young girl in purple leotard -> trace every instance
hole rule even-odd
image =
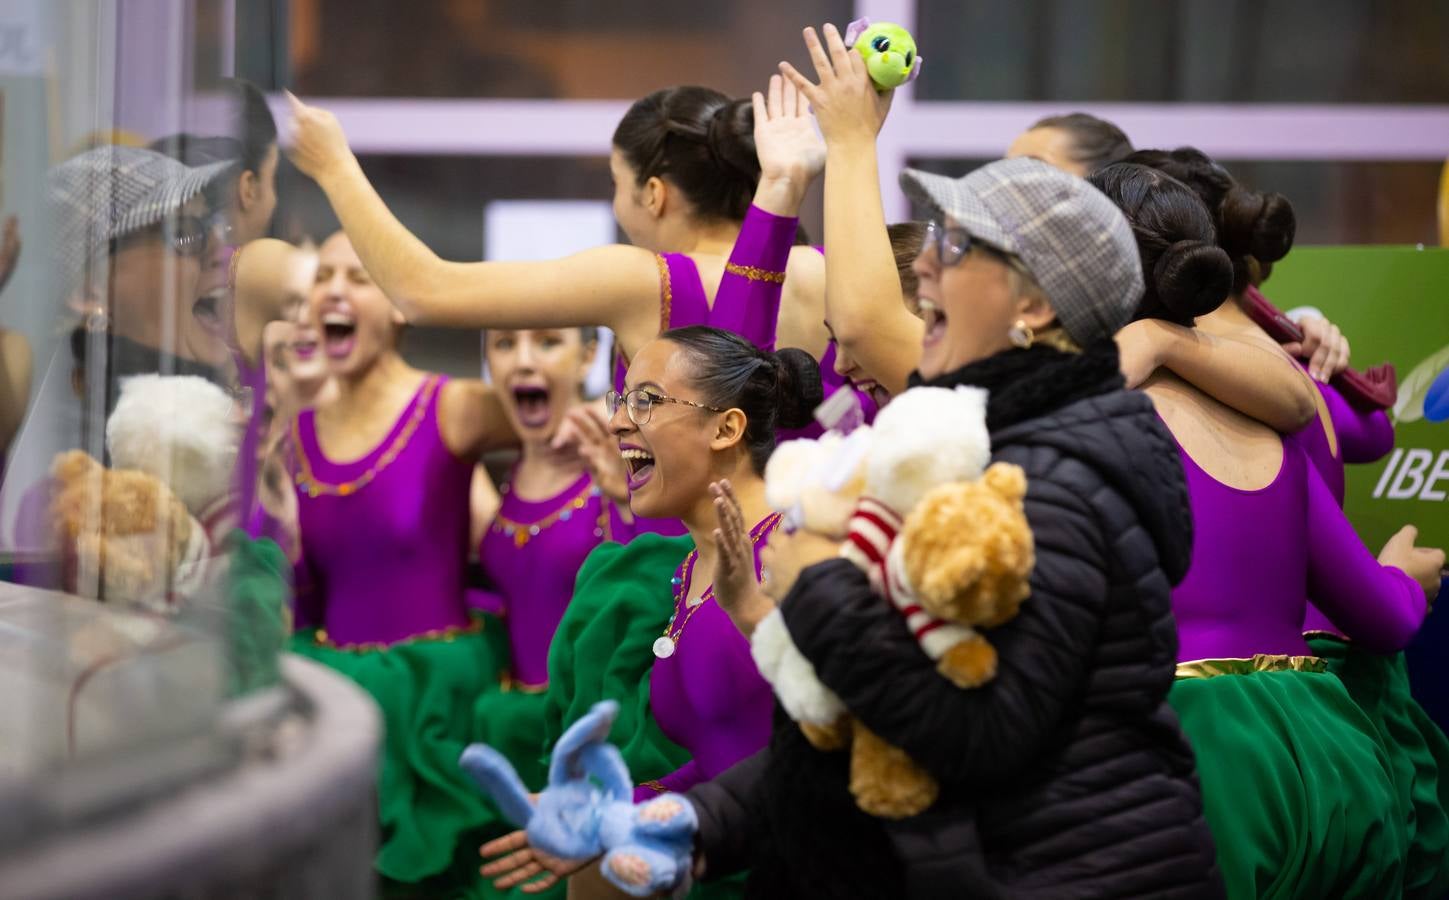
[[[345,236],[338,232],[322,245],[309,304],[323,333],[322,350],[337,388],[334,399],[300,413],[292,422],[291,445],[302,558],[297,570],[296,632],[291,650],[343,672],[371,694],[383,712],[385,734],[378,787],[381,840],[374,866],[387,881],[449,896],[466,895],[482,887],[470,858],[475,842],[459,840],[497,818],[457,770],[456,759],[474,735],[469,711],[480,694],[496,688],[507,654],[499,624],[469,614],[464,597],[469,535],[468,486],[477,456],[515,440],[496,395],[485,385],[415,370],[398,355],[400,319],[386,295],[372,282]]]

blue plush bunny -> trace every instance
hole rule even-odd
[[[632,803],[633,784],[620,751],[606,740],[619,706],[613,701],[602,701],[564,732],[552,751],[548,785],[534,803],[510,762],[486,744],[470,744],[459,759],[463,769],[483,791],[493,798],[506,818],[526,831],[531,847],[561,859],[588,860],[603,854],[602,874],[623,891],[642,898],[663,891],[685,892],[688,886],[692,855],[692,840],[698,824],[692,805],[681,795],[665,794],[637,807]]]

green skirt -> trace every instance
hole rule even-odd
[[[483,628],[446,639],[424,639],[402,642],[380,650],[350,650],[317,643],[315,628],[293,635],[291,651],[325,665],[352,679],[372,696],[382,711],[385,733],[378,785],[381,841],[374,866],[388,883],[390,895],[444,898],[485,896],[478,852],[480,843],[507,830],[495,808],[463,773],[457,762],[464,748],[476,738],[475,707],[481,695],[498,691],[499,677],[508,661],[506,637],[498,620],[484,616]]]
[[[1340,678],[1348,692],[1368,718],[1390,762],[1402,815],[1407,823],[1409,846],[1405,862],[1404,897],[1429,900],[1449,896],[1449,793],[1449,740],[1411,695],[1404,654],[1382,655],[1359,651],[1344,639],[1325,634],[1315,634],[1308,640],[1315,653],[1327,661],[1329,670]]]
[[[1219,864],[1230,898],[1372,898],[1401,896],[1407,839],[1388,758],[1371,723],[1337,677],[1325,671],[1277,670],[1178,678],[1168,696],[1196,753],[1206,816],[1214,837]],[[1245,670],[1253,663],[1236,661]]]

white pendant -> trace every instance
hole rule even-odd
[[[652,647],[654,655],[660,659],[666,659],[674,655],[676,649],[676,645],[674,640],[667,636],[661,636],[654,642]]]

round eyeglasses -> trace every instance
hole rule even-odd
[[[650,420],[654,406],[663,403],[674,403],[718,413],[725,410],[688,400],[670,397],[648,391],[642,388],[629,391],[622,394],[616,391],[607,392],[605,399],[607,411],[612,418],[622,404],[625,407],[629,418],[635,425],[646,425]]]

